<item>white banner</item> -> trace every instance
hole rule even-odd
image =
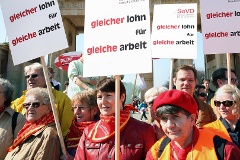
[[[240,30],[239,26],[240,22],[240,1],[238,0],[217,0],[219,1],[213,0],[200,0],[201,18],[202,29],[203,41],[203,50],[204,54],[227,53],[239,53],[240,51],[240,47],[239,43],[240,39]]]
[[[106,0],[102,1],[90,0],[86,0],[85,5],[84,49],[84,65],[83,72],[85,77],[113,75],[119,75],[137,73],[147,73],[152,71],[152,65],[150,43],[150,25],[149,4],[149,0],[138,0],[134,1],[124,0]]]
[[[68,47],[68,46],[60,12],[57,0],[33,0],[1,0],[1,6],[5,24],[12,56],[14,64],[16,65],[35,58],[46,55],[53,52],[63,49]]]
[[[192,59],[196,59],[197,55],[197,4],[166,4],[154,5],[153,21],[152,28],[151,44],[152,46],[152,57],[155,58]]]

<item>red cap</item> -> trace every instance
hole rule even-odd
[[[186,92],[181,91],[177,90],[170,90],[165,92],[164,92],[159,95],[154,101],[153,108],[154,112],[156,112],[157,108],[158,108],[164,105],[171,105],[179,107],[186,110],[187,111],[191,114],[196,114],[197,116],[198,110],[198,106],[194,98]]]

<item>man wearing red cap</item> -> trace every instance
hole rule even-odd
[[[161,93],[155,100],[153,106],[153,110],[160,121],[161,126],[167,137],[163,137],[154,144],[148,152],[147,155],[146,160],[155,160],[159,159],[166,160],[164,159],[173,160],[184,160],[188,159],[195,160],[200,159],[202,160],[209,159],[213,160],[221,158],[225,160],[239,159],[240,149],[233,143],[223,139],[222,138],[207,130],[203,129],[198,129],[195,122],[196,122],[198,111],[198,107],[196,102],[194,98],[190,95],[188,93],[176,90],[171,90]],[[218,147],[223,144],[222,148]]]
[[[216,120],[216,116],[211,106],[207,104],[202,101],[196,96],[194,96],[194,93],[195,87],[197,83],[197,71],[194,67],[187,65],[182,65],[176,69],[175,74],[174,83],[176,87],[176,91],[177,90],[183,91],[189,93],[195,100],[197,104],[198,108],[198,117],[196,123],[196,124],[198,128],[202,128],[204,125],[212,122]]]

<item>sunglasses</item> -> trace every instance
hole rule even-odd
[[[33,78],[37,78],[39,74],[30,74],[32,75],[27,75],[26,74],[25,79],[29,79],[30,77]]]
[[[233,105],[234,101],[228,101],[230,100],[222,101],[223,102],[217,101],[215,99],[214,104],[216,107],[220,107],[222,103],[225,107],[231,107]]]
[[[200,93],[199,96],[203,97],[207,97],[207,94],[205,93]]]
[[[34,107],[34,109],[39,107],[41,104],[40,102],[34,102],[30,103],[23,103],[23,109],[24,107],[27,111],[30,107],[31,105],[33,109]]]
[[[153,99],[152,101],[148,102],[146,102],[148,106],[149,105],[153,105],[154,101]]]

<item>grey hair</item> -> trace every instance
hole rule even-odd
[[[5,106],[8,107],[9,107],[13,99],[14,93],[14,88],[12,84],[7,80],[2,78],[0,78],[0,84],[3,88],[3,92],[5,93],[3,93],[6,100],[4,103]]]
[[[49,105],[50,103],[50,99],[47,89],[45,88],[35,87],[37,88],[32,88],[27,91],[25,96],[27,97],[31,95],[34,95],[41,98],[41,103],[43,103],[45,105]]]
[[[43,75],[43,67],[40,63],[36,62],[32,64],[31,65],[25,66],[24,70],[25,76],[29,70],[41,70],[41,71]]]
[[[146,91],[144,96],[145,100],[149,98],[150,97],[152,97],[157,96],[163,92],[168,91],[168,89],[166,87],[162,86],[158,87],[153,87],[149,89]]]

